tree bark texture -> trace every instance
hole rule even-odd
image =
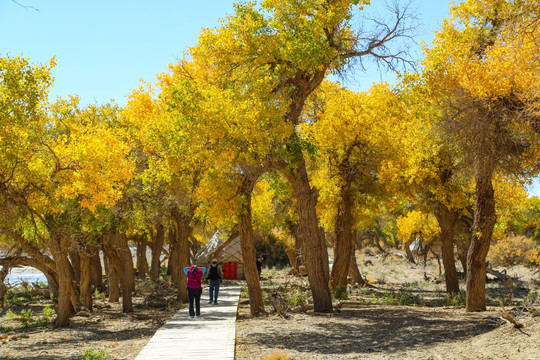
[[[114,233],[108,233],[104,238],[104,250],[107,252],[111,267],[113,267],[118,278],[122,295],[122,310],[124,313],[133,312],[132,293],[134,290],[134,281],[133,264],[131,254],[128,246],[127,245],[127,239],[124,234]]]
[[[167,267],[167,274],[171,276],[171,281],[174,287],[178,287],[178,282],[179,274],[176,269],[175,264],[179,264],[179,255],[177,241],[177,232],[176,228],[171,226],[167,231],[167,235],[169,243],[169,253]]]
[[[100,291],[104,291],[103,278],[103,269],[101,263],[100,253],[98,247],[94,246],[90,248],[91,266],[91,281],[93,286]]]
[[[75,309],[72,305],[72,298],[71,300],[73,285],[72,283],[73,279],[73,270],[69,261],[69,254],[70,244],[69,239],[66,235],[54,230],[50,230],[50,237],[48,241],[48,244],[56,264],[56,271],[59,281],[59,290],[57,310],[57,317],[55,323],[55,327],[64,327],[69,326],[69,320]]]
[[[109,291],[108,303],[113,303],[118,302],[120,298],[120,294],[119,281],[117,273],[114,267],[110,258],[110,254],[104,250],[105,266]]]
[[[467,258],[466,310],[470,312],[475,311],[482,311],[486,310],[486,294],[485,290],[486,268],[486,259],[489,249],[493,231],[496,220],[494,192],[492,181],[492,170],[484,168],[482,164],[476,164],[477,168],[476,175],[476,194],[474,220],[472,232],[472,238]]]
[[[80,267],[80,262],[79,253],[77,249],[72,249],[69,253],[69,258],[73,268],[74,272],[74,277],[76,282],[80,284],[80,275],[81,277],[80,271],[81,265]]]
[[[153,235],[151,246],[152,255],[151,264],[150,275],[151,279],[155,281],[155,282],[159,281],[160,269],[160,259],[163,245],[165,236],[165,230],[163,225],[160,223],[155,225],[156,233],[154,237]]]
[[[242,256],[246,281],[248,289],[250,305],[250,310],[252,315],[257,315],[262,313],[266,313],[264,306],[256,263],[256,252],[253,240],[252,213],[251,212],[251,195],[257,180],[260,175],[260,172],[249,173],[245,168],[244,176],[240,190],[240,194],[243,198],[239,216],[239,229],[241,241]]]
[[[446,205],[438,201],[434,206],[434,214],[439,224],[441,232],[440,238],[441,242],[441,248],[444,270],[445,268],[445,278],[446,290],[448,294],[459,294],[459,285],[455,263],[454,246],[454,241],[456,233],[456,224],[458,219],[458,215],[450,210]]]
[[[349,271],[349,275],[352,279],[353,283],[356,283],[362,286],[364,286],[366,283],[363,277],[362,276],[357,263],[355,253],[355,249],[354,245],[351,251],[350,256]]]
[[[331,274],[331,286],[334,287],[347,285],[347,276],[349,272],[349,266],[351,258],[353,237],[353,218],[352,209],[354,200],[350,186],[351,185],[346,185],[341,189],[340,200],[338,204],[335,228],[336,239],[334,243],[334,261]]]
[[[137,251],[136,253],[137,257],[136,258],[137,278],[141,279],[145,278],[148,271],[148,263],[146,255],[147,249],[147,242],[146,233],[137,237],[136,240]]]
[[[318,199],[318,193],[316,189],[311,188],[304,157],[298,136],[295,132],[291,138],[285,167],[282,162],[278,167],[291,184],[297,201],[297,208],[299,220],[299,229],[304,245],[306,266],[314,303],[314,311],[326,313],[333,312],[332,302],[329,284],[329,274],[328,253],[323,231],[320,227],[316,212],[316,207]],[[324,80],[327,68],[323,67],[310,73],[298,68],[293,76],[283,83],[283,88],[278,90],[285,91],[290,100],[290,106],[285,117],[287,122],[294,126],[298,125],[306,99]]]
[[[333,311],[331,295],[329,285],[329,274],[328,253],[323,230],[320,228],[316,212],[316,207],[318,199],[318,194],[316,189],[311,188],[304,159],[301,151],[297,156],[295,163],[297,168],[291,170],[286,168],[284,174],[292,185],[295,196],[297,200],[297,208],[299,220],[299,228],[304,245],[305,257],[308,278],[313,297],[315,312],[327,313]]]
[[[192,222],[195,212],[195,206],[191,205],[187,213],[174,212],[174,218],[177,229],[176,238],[176,242],[178,254],[178,261],[175,265],[175,270],[178,274],[177,281],[177,287],[178,291],[177,296],[179,301],[188,302],[187,285],[187,277],[182,268],[190,265],[190,249],[189,240],[193,232]]]
[[[92,258],[87,254],[85,250],[81,249],[79,251],[79,255],[80,263],[79,261],[80,269],[80,300],[83,306],[90,311],[92,311]]]

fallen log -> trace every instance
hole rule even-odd
[[[501,318],[510,323],[516,328],[522,328],[524,325],[521,323],[517,322],[511,314],[507,312],[502,301],[499,301],[500,305],[502,309],[501,314]]]
[[[486,273],[487,273],[496,277],[497,278],[502,281],[503,285],[504,286],[508,288],[524,288],[523,283],[519,280],[508,275],[506,270],[500,271],[494,270],[489,263],[490,262],[486,262]]]

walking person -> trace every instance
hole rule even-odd
[[[218,263],[217,259],[213,259],[211,265],[209,266],[209,270],[207,276],[207,280],[209,280],[209,304],[213,303],[217,304],[218,297],[220,285],[222,281],[223,277],[223,272],[221,267]]]
[[[256,263],[259,279],[260,280],[261,280],[261,276],[262,266],[263,258],[262,256],[258,256],[257,258],[256,256]]]
[[[200,299],[202,292],[202,277],[206,269],[205,267],[199,268],[195,265],[191,265],[188,270],[188,267],[182,268],[187,276],[187,287],[189,302],[189,314],[192,319],[195,315],[200,317]]]

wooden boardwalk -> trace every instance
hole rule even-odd
[[[169,360],[197,359],[201,360],[208,359],[235,359],[235,326],[237,309],[240,292],[240,286],[231,286],[229,287],[221,287],[219,292],[218,305],[208,304],[208,289],[204,288],[201,300],[201,316],[193,318],[189,317],[187,308],[181,310],[169,321],[158,330],[136,358],[136,360]]]

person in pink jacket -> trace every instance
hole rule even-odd
[[[189,302],[189,314],[191,318],[200,315],[200,299],[202,292],[202,277],[206,269],[205,267],[200,268],[195,265],[191,265],[190,267],[184,267],[183,269],[187,277],[187,287]]]

